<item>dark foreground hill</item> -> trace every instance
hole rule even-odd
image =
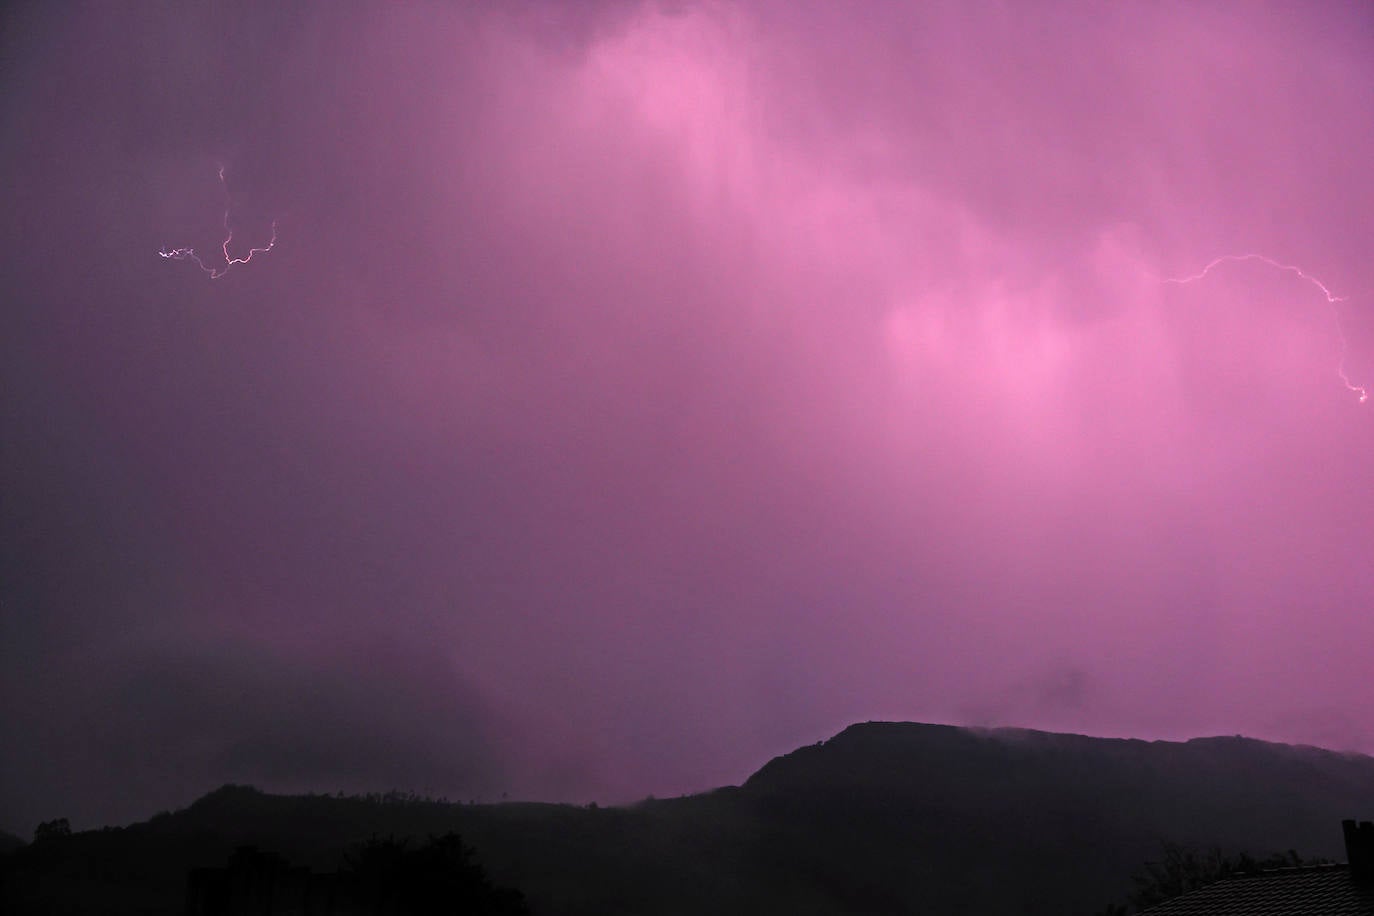
[[[189,868],[223,865],[236,845],[254,844],[314,870],[336,870],[345,849],[373,835],[423,838],[458,830],[496,882],[523,890],[535,914],[799,913],[1086,914],[1125,897],[1132,873],[1170,841],[1261,855],[1294,848],[1306,856],[1343,857],[1340,820],[1374,815],[1374,758],[1237,738],[1198,739],[1184,743],[1105,739],[1008,729],[984,730],[916,724],[868,723],[771,761],[740,787],[625,807],[591,808],[547,804],[453,805],[414,800],[271,796],[243,787],[224,787],[180,811],[127,827],[81,833],[23,847],[2,859],[6,912],[181,912]]]

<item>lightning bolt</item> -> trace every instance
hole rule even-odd
[[[1162,283],[1184,285],[1203,280],[1215,269],[1224,264],[1236,262],[1258,261],[1280,271],[1292,273],[1313,286],[1320,291],[1331,308],[1337,333],[1340,340],[1340,355],[1336,373],[1346,389],[1357,396],[1360,403],[1368,402],[1369,395],[1366,387],[1354,384],[1347,374],[1345,366],[1348,345],[1337,306],[1347,298],[1335,295],[1327,285],[1298,266],[1284,263],[1260,254],[1247,253],[1223,255],[1212,260],[1197,273],[1189,276],[1174,278],[1154,278]]]
[[[225,193],[226,203],[223,221],[226,236],[221,245],[221,250],[224,260],[223,266],[208,266],[196,253],[194,248],[159,249],[159,256],[164,259],[181,260],[190,260],[200,268],[212,280],[218,279],[228,273],[235,265],[248,263],[257,255],[272,251],[277,241],[277,221],[274,219],[271,225],[271,237],[266,246],[249,248],[247,254],[241,257],[235,257],[230,254],[229,247],[235,235],[230,221],[231,211],[228,200],[229,193],[225,176],[225,167],[221,165],[218,169],[218,176]]]

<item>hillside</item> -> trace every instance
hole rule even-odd
[[[421,837],[456,829],[473,845],[495,880],[523,889],[535,913],[836,913],[1090,913],[1123,896],[1131,874],[1167,840],[1262,854],[1293,848],[1308,856],[1343,857],[1339,820],[1374,813],[1374,758],[1237,738],[1207,738],[1182,743],[1105,739],[1008,729],[984,730],[917,724],[867,723],[769,762],[742,785],[684,798],[597,809],[547,804],[453,805],[415,800],[272,796],[242,787],[224,787],[180,811],[127,827],[89,832],[16,850],[3,858],[11,908],[37,912],[40,898],[61,912],[179,912],[188,867],[223,864],[234,845],[253,843],[319,870],[335,869],[347,846],[374,834]]]

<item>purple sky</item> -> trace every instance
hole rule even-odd
[[[1340,381],[1343,327],[1348,378],[1374,387],[1374,11],[1364,3],[777,3],[108,5],[6,7],[0,37],[0,169],[8,189],[0,225],[0,827],[65,815],[82,827],[143,817],[231,780],[282,790],[411,789],[456,797],[621,801],[737,783],[768,758],[866,719],[905,719],[1171,738],[1224,732],[1373,752],[1374,412]],[[157,250],[190,245],[208,257],[222,240],[223,165],[241,254],[279,229],[277,248],[215,280]],[[1330,306],[1316,284],[1257,260],[1225,262],[1186,286],[1160,283],[1245,252],[1297,266],[1347,300]]]

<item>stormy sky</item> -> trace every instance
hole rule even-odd
[[[37,820],[67,815],[78,828],[143,818],[230,781],[287,791],[411,789],[454,798],[624,801],[737,783],[770,757],[867,719],[904,719],[1162,738],[1234,733],[1373,753],[1374,407],[1349,388],[1374,384],[1374,11],[1351,3],[526,3],[9,4],[0,20],[0,234],[0,827],[26,834]],[[219,266],[227,206],[238,258],[278,234],[276,246],[216,279],[158,250],[188,247]]]

